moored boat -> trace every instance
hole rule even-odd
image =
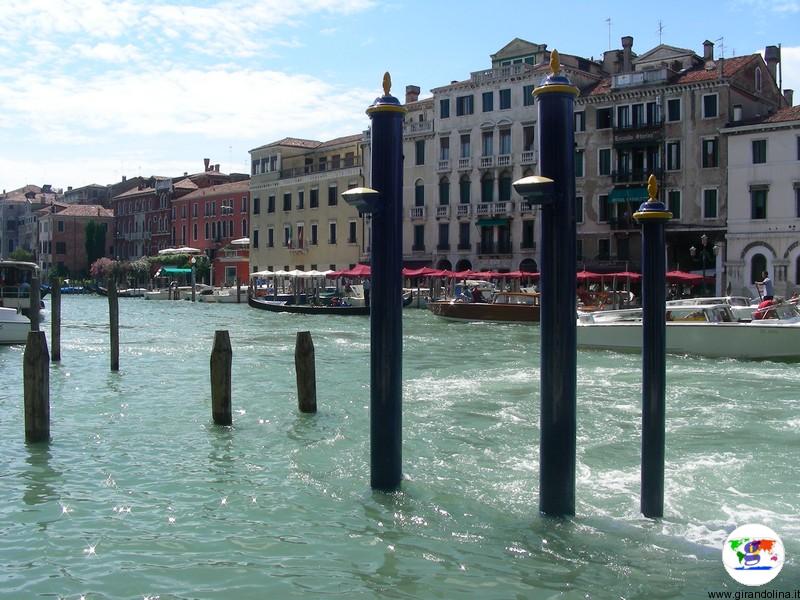
[[[28,333],[31,329],[31,323],[29,319],[22,314],[16,309],[12,308],[0,307],[0,344],[22,344],[26,343]]]
[[[437,301],[428,303],[427,307],[436,316],[451,320],[466,321],[482,321],[516,323],[534,323],[540,321],[540,313],[539,294],[526,292],[497,292],[493,294],[490,302],[470,302],[459,300]]]
[[[270,300],[259,298],[248,297],[248,303],[250,307],[273,312],[319,315],[350,315],[354,316],[365,315],[369,315],[369,306],[353,306],[344,304],[326,305],[293,304],[284,300]]]

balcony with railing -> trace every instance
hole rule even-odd
[[[497,167],[506,167],[511,165],[512,160],[512,156],[509,154],[502,154],[497,156]]]
[[[662,117],[657,119],[644,121],[636,123],[632,122],[620,124],[615,124],[613,128],[613,136],[614,144],[634,145],[637,144],[649,145],[662,141],[665,135],[664,118]]]
[[[475,214],[479,217],[496,216],[509,215],[513,212],[514,204],[510,201],[501,202],[481,203],[477,204]]]
[[[650,85],[654,85],[661,84],[667,81],[669,77],[669,72],[667,68],[655,69],[614,75],[612,78],[612,89]]]
[[[534,149],[530,150],[522,151],[520,159],[520,164],[525,165],[535,164],[537,161],[537,150]]]
[[[492,168],[494,165],[494,156],[491,155],[487,156],[480,156],[479,168]]]
[[[426,218],[426,206],[418,206],[417,207],[413,207],[409,209],[409,218],[412,220],[422,220]]]
[[[468,170],[472,168],[471,162],[471,158],[469,157],[465,157],[467,158],[459,158],[458,161],[458,169],[461,170]]]
[[[476,252],[479,256],[492,255],[508,255],[512,254],[512,244],[509,242],[476,242]]]
[[[437,205],[436,208],[436,218],[449,218],[450,214],[450,205]]]
[[[525,215],[533,214],[535,210],[535,206],[526,201],[522,201],[519,206],[520,214]]]
[[[403,132],[404,136],[409,137],[420,135],[431,134],[434,130],[434,121],[413,121],[415,122],[406,123],[403,128]]]
[[[472,213],[471,208],[472,210],[472,204],[458,204],[457,207],[457,217],[461,218],[462,217],[469,217]]]
[[[664,174],[662,169],[636,169],[632,170],[611,171],[611,175],[613,183],[646,183],[651,173],[652,174],[659,178]]]
[[[338,172],[356,167],[360,167],[362,163],[361,157],[345,157],[337,162],[331,160],[321,163],[309,164],[280,170],[279,175],[279,179],[287,179],[296,178],[313,175],[320,175],[332,173],[331,177],[337,177],[346,174]]]
[[[481,85],[501,80],[507,79],[514,76],[518,76],[532,71],[534,67],[528,64],[522,63],[512,65],[472,72],[470,77],[471,83]]]
[[[450,170],[450,163],[449,159],[440,159],[438,162],[437,172],[449,172]]]

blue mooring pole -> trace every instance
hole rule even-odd
[[[642,382],[642,454],[641,477],[641,510],[645,517],[658,518],[663,517],[664,491],[665,421],[666,356],[665,287],[666,266],[665,247],[665,225],[672,217],[663,203],[657,200],[658,190],[655,175],[650,175],[647,188],[649,198],[633,216],[642,226],[642,305],[643,311]]]
[[[540,285],[541,298],[540,447],[540,512],[556,516],[575,515],[576,429],[576,245],[573,101],[579,92],[560,71],[558,52],[554,50],[551,54],[551,74],[533,93],[538,102],[538,119],[540,136],[539,153],[541,175],[554,181],[551,201],[542,205]]]
[[[383,82],[384,96],[378,98],[366,111],[372,122],[371,141],[372,187],[380,193],[380,203],[372,213],[372,233],[371,272],[372,284],[370,310],[371,338],[370,454],[371,464],[371,488],[388,491],[398,489],[402,478],[402,201],[403,166],[402,133],[405,109],[396,98],[390,95],[391,80],[387,72]]]

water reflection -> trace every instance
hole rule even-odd
[[[55,482],[60,480],[62,474],[50,465],[51,453],[49,446],[37,444],[26,444],[28,453],[24,461],[30,466],[24,476],[26,483],[25,491],[23,495],[24,502],[29,505],[38,505],[54,500],[57,496],[52,486]]]

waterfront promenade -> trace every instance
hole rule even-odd
[[[25,447],[22,417],[22,348],[0,347],[0,442],[5,460],[0,480],[0,598],[241,598],[708,598],[707,591],[742,589],[723,570],[719,551],[726,534],[745,521],[767,524],[784,538],[787,560],[782,572],[766,589],[800,590],[800,472],[797,441],[800,430],[800,370],[794,365],[669,356],[667,360],[667,458],[665,519],[653,522],[639,515],[640,357],[609,352],[578,352],[578,453],[577,516],[566,520],[542,518],[537,512],[539,335],[537,326],[453,323],[435,319],[426,311],[404,310],[404,482],[400,493],[385,496],[369,490],[369,320],[361,317],[328,318],[266,313],[243,306],[120,299],[120,373],[108,372],[107,300],[100,297],[63,297],[62,363],[51,368],[52,441],[49,446]],[[215,329],[230,329],[233,352],[233,428],[218,428],[210,422],[209,355]],[[298,330],[311,330],[316,351],[319,413],[301,416],[295,407],[294,342]]]

